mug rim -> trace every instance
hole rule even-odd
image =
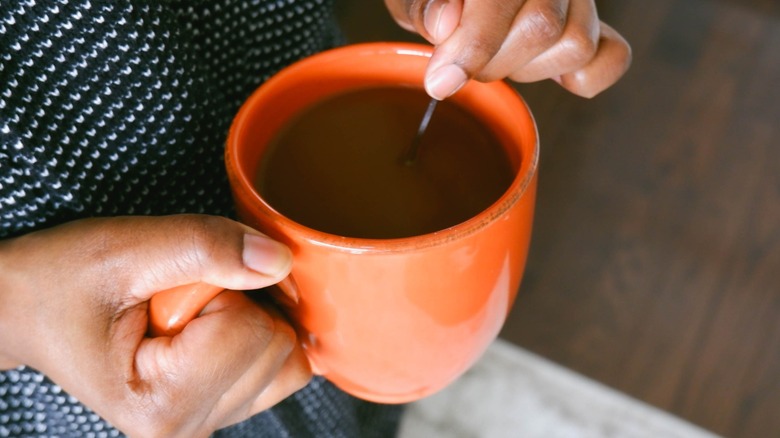
[[[252,176],[247,174],[240,160],[238,136],[250,121],[254,109],[263,98],[263,91],[304,69],[308,69],[357,56],[381,56],[394,55],[432,57],[432,47],[423,44],[400,42],[369,42],[342,46],[327,50],[302,59],[282,69],[257,88],[242,105],[231,123],[225,149],[225,163],[232,188],[252,200],[263,214],[286,230],[294,231],[295,235],[317,245],[354,253],[372,253],[403,252],[444,245],[448,242],[469,236],[497,220],[523,197],[537,174],[540,150],[537,124],[526,102],[516,90],[504,81],[478,84],[484,87],[493,88],[503,95],[510,93],[518,100],[532,128],[533,140],[530,157],[521,156],[520,166],[512,182],[499,198],[488,207],[467,220],[446,228],[429,233],[397,238],[369,238],[342,236],[314,229],[293,220],[273,208],[254,188]],[[526,152],[527,147],[522,147],[521,151]],[[467,84],[464,89],[472,84]]]

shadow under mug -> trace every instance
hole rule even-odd
[[[465,222],[434,233],[398,239],[366,239],[345,237],[317,231],[285,218],[262,198],[253,183],[261,158],[272,138],[298,113],[328,97],[359,88],[401,85],[421,89],[431,47],[405,43],[365,43],[337,48],[301,60],[272,77],[249,97],[234,119],[226,144],[226,165],[240,221],[290,246],[294,259],[291,276],[280,287],[297,288],[298,302],[292,302],[280,293],[275,293],[297,330],[313,370],[352,395],[375,402],[402,403],[417,400],[444,388],[469,368],[497,336],[516,297],[530,243],[539,151],[536,126],[528,107],[514,89],[504,82],[482,83],[471,81],[451,98],[497,135],[515,171],[513,183],[492,206]],[[153,334],[174,334],[198,314],[220,289],[200,284],[157,293],[149,306]]]

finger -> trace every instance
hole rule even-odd
[[[463,11],[463,4],[462,0],[434,0],[426,5],[423,16],[422,27],[419,32],[431,42],[437,46],[447,40],[457,28],[460,24]]]
[[[482,80],[491,81],[507,77],[518,82],[533,82],[559,76],[576,70],[587,64],[596,53],[598,43],[600,26],[594,0],[573,0],[568,3],[568,10],[563,10],[565,20],[560,28],[549,19],[545,20],[534,14],[527,18],[518,20],[509,41],[482,72]],[[533,33],[537,34],[536,43],[530,46],[523,41],[530,41]],[[552,17],[551,13],[536,12],[545,16]]]
[[[303,355],[301,346],[297,342],[295,331],[279,312],[270,306],[251,303],[273,319],[273,333],[271,333],[271,340],[265,348],[255,352],[256,358],[243,374],[220,399],[214,411],[227,413],[221,421],[220,427],[225,427],[243,420],[274,405],[305,385],[311,375],[307,359]],[[259,399],[263,400],[262,404],[256,403]]]
[[[425,89],[433,97],[440,100],[450,96],[464,85],[468,79],[477,76],[500,49],[509,32],[516,17],[526,1],[522,0],[482,0],[478,2],[464,2],[459,25],[450,36],[436,47],[426,72]]]
[[[233,411],[251,403],[279,370],[292,349],[290,335],[278,329],[276,320],[240,292],[226,291],[210,302],[201,316],[188,324],[180,334],[174,337],[148,338],[141,342],[135,356],[135,367],[138,378],[147,393],[155,394],[163,405],[170,403],[169,421],[176,423],[198,418],[202,428],[211,429],[219,427],[225,419],[234,415]],[[267,376],[256,377],[256,370],[260,362]],[[244,389],[236,383],[252,380],[253,384]]]
[[[420,21],[415,17],[421,17],[424,9],[421,2],[410,0],[385,0],[385,4],[392,17],[400,27],[411,32],[417,32],[417,28],[422,26],[415,26]]]
[[[462,12],[463,0],[384,0],[391,15],[400,26],[408,31],[415,32],[433,44],[439,44],[448,38],[459,24]]]
[[[138,300],[146,300],[155,292],[181,285],[202,282],[228,289],[243,290],[262,288],[276,283],[288,275],[292,265],[292,255],[287,247],[248,227],[225,218],[202,215],[179,215],[163,217],[142,219],[137,231],[127,244],[139,247],[137,251],[126,250],[127,257],[136,259],[128,262],[128,266],[138,266],[138,277],[130,291]],[[154,245],[143,244],[154,241]]]
[[[251,407],[251,411],[252,415],[263,411],[272,407],[304,387],[312,379],[312,372],[308,359],[305,355],[304,351],[300,344],[296,344],[286,361],[274,380],[266,388],[254,402]]]
[[[257,370],[252,373],[247,373],[247,377],[234,386],[234,393],[228,396],[247,401],[242,408],[233,410],[233,414],[225,419],[221,427],[225,427],[237,423],[272,407],[306,386],[312,377],[311,367],[302,347],[299,343],[294,342],[291,349],[286,356],[276,356],[285,359],[283,363],[271,373],[272,379],[268,379],[268,368],[261,368],[259,360]],[[274,348],[268,347],[267,352],[271,352]]]
[[[203,310],[200,316],[185,326],[183,331],[174,337],[146,338],[136,352],[136,366],[141,376],[146,380],[173,377],[185,381],[190,379],[209,380],[206,386],[215,385],[208,391],[224,392],[227,388],[218,385],[230,385],[249,368],[259,352],[265,350],[272,341],[275,328],[275,321],[268,313],[261,310],[239,291],[225,291],[214,298]]]
[[[575,94],[585,97],[591,98],[613,85],[623,76],[630,66],[632,58],[630,45],[626,41],[619,33],[605,23],[601,23],[601,33],[596,54],[589,63],[582,68],[562,76],[556,79],[563,87]]]

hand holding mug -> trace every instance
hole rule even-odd
[[[311,373],[293,329],[272,307],[261,307],[240,292],[226,291],[213,298],[177,337],[146,338],[148,300],[156,291],[201,281],[236,290],[258,289],[274,283],[287,276],[292,262],[288,248],[243,225],[223,218],[195,215],[163,217],[127,217],[81,220],[0,242],[0,266],[4,267],[0,295],[0,366],[6,369],[25,364],[41,371],[67,391],[124,432],[136,436],[207,436],[210,432],[242,420],[280,401],[307,383]]]
[[[325,101],[358,90],[395,88],[397,96],[412,91],[427,104],[421,81],[431,56],[430,47],[411,44],[376,43],[342,47],[309,57],[278,73],[252,94],[235,118],[227,140],[226,164],[239,217],[245,223],[290,246],[294,259],[291,275],[281,286],[295,299],[276,293],[294,324],[313,369],[350,394],[376,402],[401,403],[425,397],[448,385],[476,361],[497,335],[516,296],[529,245],[535,195],[538,146],[535,123],[524,102],[511,87],[501,81],[487,84],[473,81],[441,105],[451,106],[491,133],[509,173],[507,184],[491,203],[452,226],[420,234],[388,238],[367,238],[328,232],[287,217],[265,198],[255,179],[277,133],[283,132],[296,116]],[[208,293],[178,290],[157,294],[152,302],[152,322],[160,333],[167,333],[172,323],[181,326],[208,300]],[[472,160],[454,160],[450,152],[464,138],[457,138],[429,151],[427,164],[434,168],[441,162],[459,161],[462,171],[454,172],[453,184],[440,187],[439,193],[450,194],[487,150],[480,147]],[[358,218],[370,207],[387,202],[387,197],[369,191],[359,202],[333,203],[326,212],[333,217],[346,211]],[[293,171],[291,185],[304,186],[303,190],[319,191],[333,182],[321,172]],[[334,150],[324,139],[315,143],[311,153],[320,155],[309,161],[329,161]],[[399,143],[398,153],[387,158],[389,164],[398,163],[406,144]],[[350,131],[349,117],[345,126],[332,126],[336,132]],[[357,142],[358,147],[369,148],[369,142]],[[445,124],[443,129],[452,131],[454,126]],[[365,178],[350,184],[366,184]]]

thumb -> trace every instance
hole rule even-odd
[[[146,242],[137,261],[137,280],[131,289],[131,294],[140,301],[146,301],[156,292],[182,285],[201,282],[227,289],[240,290],[258,289],[278,282],[289,274],[292,263],[292,254],[286,246],[240,223],[221,217],[201,215],[177,215],[163,217],[143,218],[143,231],[139,230],[138,239]]]

